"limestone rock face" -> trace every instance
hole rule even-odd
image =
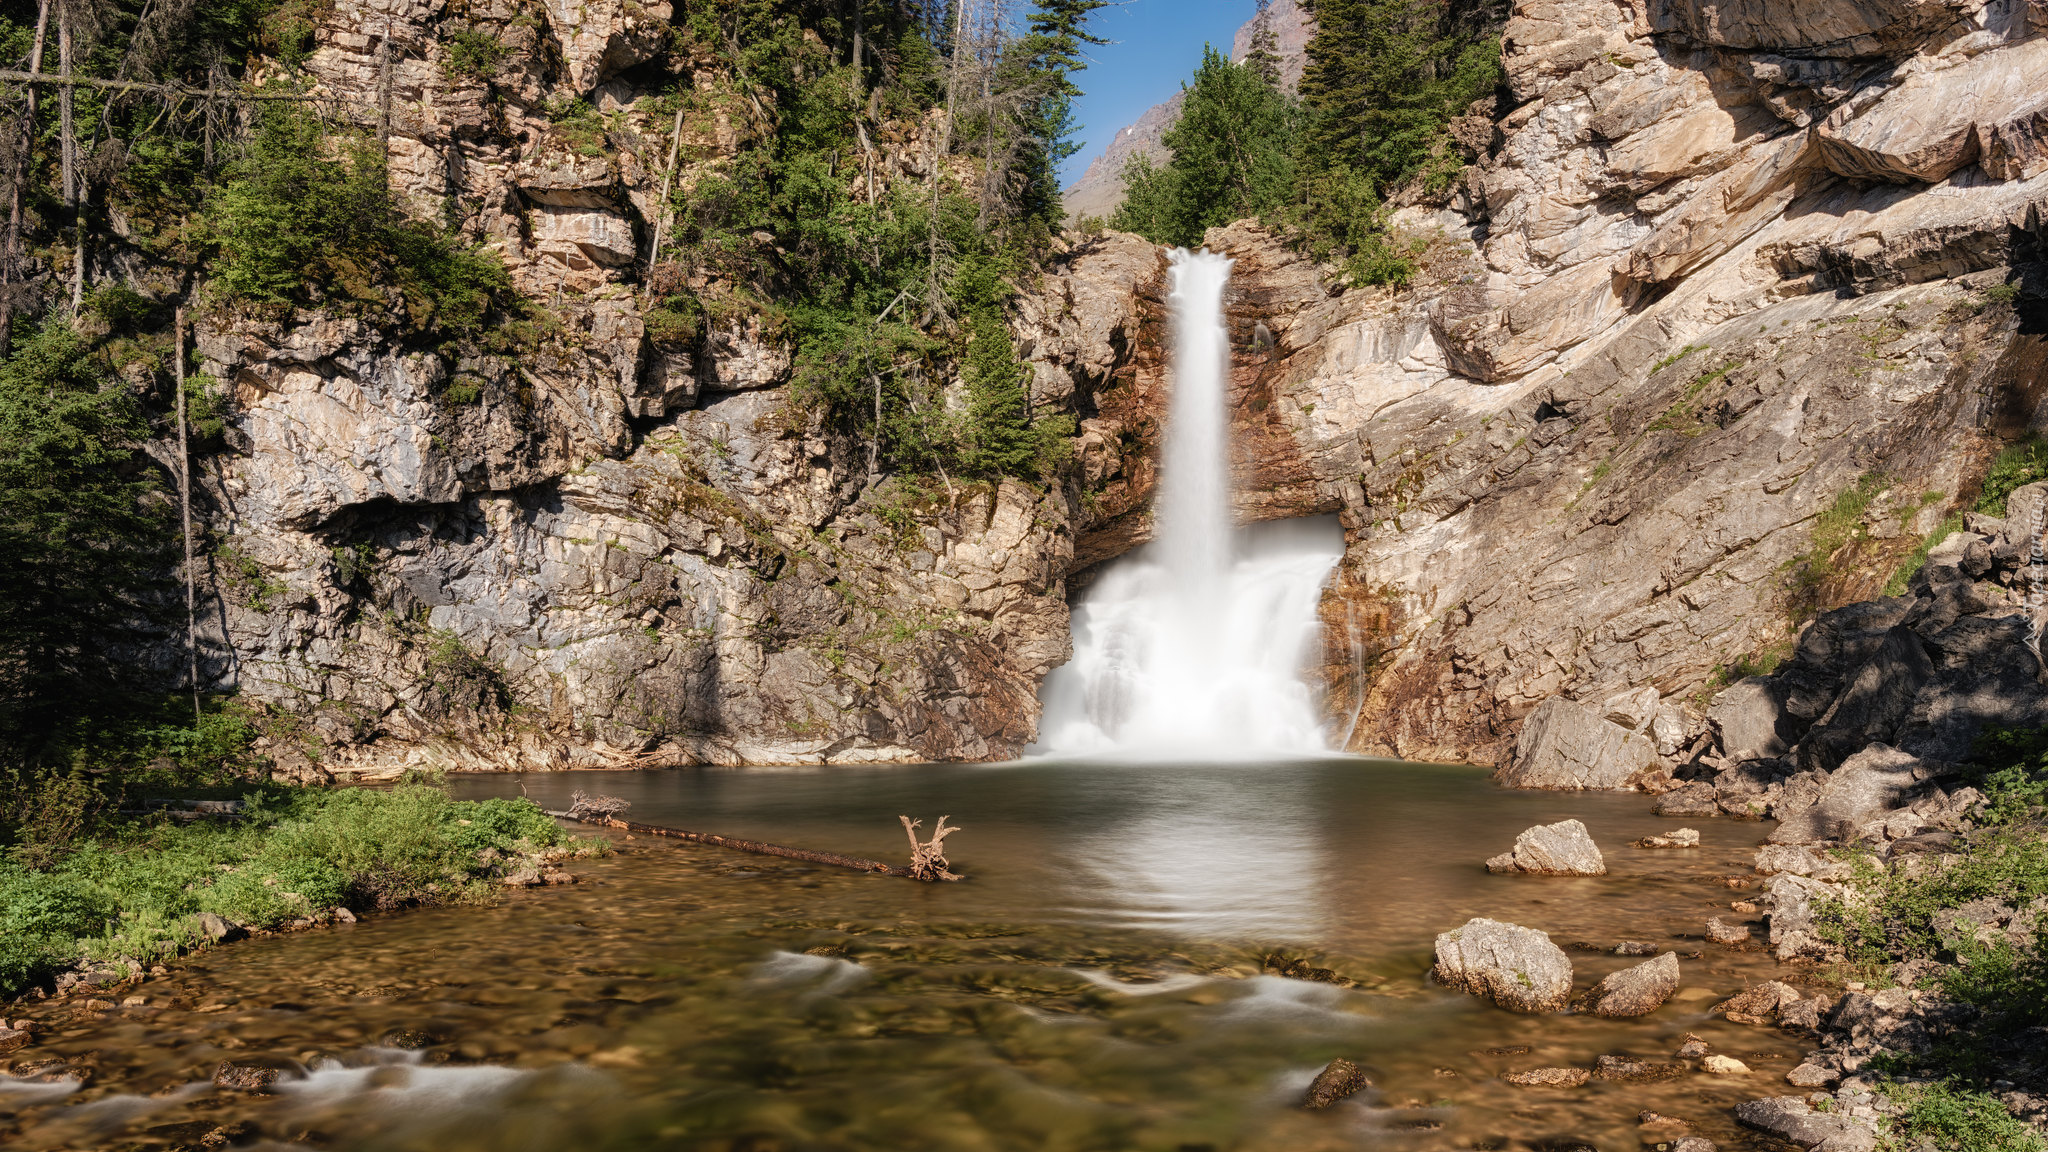
[[[1582,822],[1574,819],[1528,829],[1519,835],[1512,850],[1487,860],[1488,870],[1495,873],[1517,872],[1558,875],[1604,875],[1607,870],[1602,857]]]
[[[1565,953],[1540,931],[1484,918],[1475,918],[1460,928],[1437,936],[1435,943],[1435,964],[1431,975],[1441,984],[1490,999],[1500,1007],[1523,1012],[1561,1011],[1569,1001],[1571,989],[1571,964]]]
[[[1622,788],[1656,761],[1655,748],[1649,741],[1562,697],[1553,697],[1542,704],[1525,720],[1512,762],[1498,774],[1502,782],[1514,787],[1573,790]]]
[[[1987,52],[1944,67],[1935,65],[1909,75],[1895,87],[1869,100],[1853,100],[1837,109],[1818,130],[1817,139],[1826,164],[1837,173],[1855,179],[1930,183],[1942,180],[1966,164],[1977,163],[1990,178],[2022,181],[2048,167],[2048,95],[2039,82],[2048,72],[2048,40],[2034,39],[1997,52]]]
[[[1607,976],[1580,998],[1580,1009],[1602,1017],[1632,1017],[1644,1015],[1662,1006],[1677,989],[1680,975],[1678,958],[1675,952],[1666,952],[1651,960]]]

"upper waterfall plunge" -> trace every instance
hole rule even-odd
[[[1231,526],[1226,399],[1231,353],[1221,305],[1232,262],[1217,254],[1175,252],[1172,265],[1173,383],[1153,541],[1145,549],[1114,562],[1073,614],[1075,657],[1046,680],[1040,743],[1032,751],[1043,754],[1152,753],[1210,759],[1265,753],[1322,751],[1327,744],[1311,691],[1300,676],[1319,639],[1318,605],[1323,584],[1344,551],[1341,530],[1325,519],[1269,524],[1240,531]]]

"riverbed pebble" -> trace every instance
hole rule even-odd
[[[1604,1055],[1597,1058],[1594,1074],[1599,1079],[1613,1081],[1652,1081],[1670,1079],[1679,1075],[1685,1070],[1683,1065],[1641,1060],[1624,1056]]]
[[[1345,1059],[1339,1058],[1331,1061],[1315,1078],[1307,1090],[1304,1106],[1312,1110],[1325,1109],[1370,1086],[1370,1081],[1356,1065]]]
[[[1509,1083],[1521,1086],[1548,1087],[1578,1087],[1587,1083],[1591,1077],[1591,1072],[1581,1068],[1550,1067],[1533,1069],[1506,1074],[1503,1078]]]

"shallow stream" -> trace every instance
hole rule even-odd
[[[136,989],[147,1003],[108,1010],[41,1009],[53,1032],[22,1056],[82,1058],[95,1072],[76,1092],[0,1083],[0,1139],[23,1149],[307,1144],[338,1149],[533,1150],[667,1149],[792,1150],[1594,1149],[1630,1152],[1673,1137],[1636,1123],[1646,1108],[1683,1118],[1727,1149],[1753,1146],[1726,1119],[1733,1102],[1777,1092],[1803,1048],[1794,1036],[1709,1019],[1711,1004],[1780,968],[1763,953],[1730,951],[1702,940],[1703,921],[1753,893],[1734,890],[1767,826],[1704,820],[1699,850],[1635,850],[1628,841],[1675,827],[1639,795],[1504,792],[1480,770],[1331,757],[1267,764],[1092,763],[461,776],[452,785],[462,797],[526,793],[555,808],[577,787],[630,799],[633,819],[900,862],[907,854],[898,814],[965,826],[948,844],[964,884],[929,885],[639,837],[610,859],[572,864],[580,884],[512,893],[498,907],[421,910],[219,947]],[[1626,939],[1681,953],[1682,989],[1668,1006],[1638,1021],[1510,1014],[1427,981],[1433,935],[1482,914],[1543,929],[1572,954],[1579,989],[1633,960],[1611,954]],[[1538,1090],[1507,1085],[1501,1073],[1621,1054],[1667,1061],[1690,1030],[1755,1072]],[[1487,875],[1482,864],[1528,826],[1572,816],[1588,824],[1612,874],[1585,879]],[[1339,1055],[1365,1066],[1376,1087],[1321,1114],[1297,1107],[1313,1073]],[[269,1097],[214,1090],[215,1065],[260,1057],[297,1067]],[[1273,974],[1290,960],[1330,971],[1351,987]]]

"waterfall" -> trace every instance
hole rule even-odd
[[[1266,524],[1240,532],[1231,526],[1226,397],[1231,353],[1221,307],[1232,263],[1218,254],[1175,252],[1172,265],[1173,382],[1152,544],[1114,562],[1074,610],[1074,659],[1048,677],[1040,743],[1032,751],[1043,754],[1147,753],[1204,759],[1321,751],[1327,745],[1314,698],[1300,676],[1321,638],[1317,613],[1323,583],[1343,553],[1342,532],[1330,517]]]

